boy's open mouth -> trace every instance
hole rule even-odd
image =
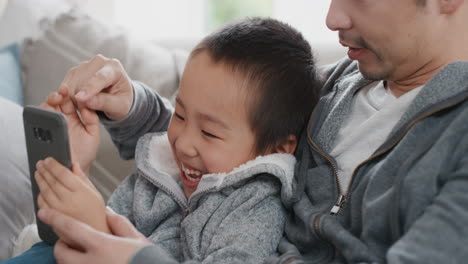
[[[181,167],[182,180],[184,184],[185,185],[191,187],[196,187],[201,179],[204,173],[198,170],[184,166],[184,164],[182,164]]]

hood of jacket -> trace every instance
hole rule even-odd
[[[296,160],[292,154],[276,153],[263,156],[259,156],[235,168],[229,172],[207,174],[203,175],[195,192],[187,199],[184,195],[180,181],[180,170],[174,157],[166,132],[163,132],[146,134],[138,141],[135,159],[138,171],[147,179],[158,187],[163,189],[172,194],[174,199],[181,205],[187,206],[191,202],[199,199],[203,193],[220,191],[225,188],[241,184],[255,176],[261,174],[268,174],[278,179],[281,184],[281,198],[286,207],[292,203],[293,190],[295,185],[294,178],[294,171]]]

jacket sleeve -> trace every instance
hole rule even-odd
[[[200,261],[190,260],[184,262],[185,264],[200,263],[206,264],[217,263],[263,263],[270,257],[277,254],[277,248],[283,234],[286,212],[282,205],[278,192],[274,195],[265,196],[261,199],[257,199],[258,197],[251,199],[238,200],[239,203],[233,203],[233,207],[229,208],[227,214],[217,227],[209,242],[210,243]],[[131,264],[142,263],[180,263],[173,259],[157,245],[152,245],[141,249],[134,255],[130,262]],[[272,185],[277,183],[270,182]],[[272,181],[268,179],[264,181]]]
[[[453,157],[462,157],[456,162],[455,170],[442,176],[441,182],[442,186],[438,194],[430,205],[425,209],[423,214],[409,227],[405,233],[388,251],[386,256],[388,263],[465,263],[468,258],[468,251],[466,247],[468,244],[468,172],[468,136],[465,135],[464,140],[459,145],[466,147],[453,150]]]
[[[173,107],[169,100],[160,96],[143,84],[135,81],[132,83],[134,91],[134,101],[128,115],[123,120],[115,121],[111,121],[101,114],[101,121],[109,133],[120,154],[123,159],[133,159],[135,155],[135,149],[138,139],[146,133],[166,131],[168,127],[173,111]]]

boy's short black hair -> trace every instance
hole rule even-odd
[[[192,52],[191,57],[206,51],[214,63],[222,63],[230,67],[245,77],[247,81],[248,94],[247,98],[249,107],[247,113],[252,130],[256,137],[255,152],[261,155],[287,141],[289,135],[294,135],[298,138],[318,100],[320,86],[317,76],[313,56],[310,45],[299,32],[290,26],[274,19],[264,18],[250,18],[226,26],[203,39]]]

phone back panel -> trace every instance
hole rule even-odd
[[[23,115],[24,129],[25,133],[31,184],[39,236],[45,242],[49,244],[54,244],[58,238],[51,228],[37,218],[38,205],[37,204],[37,199],[39,192],[38,186],[35,180],[34,176],[36,169],[36,164],[39,160],[43,160],[48,157],[52,157],[71,170],[71,161],[66,119],[63,114],[53,111],[33,106],[26,106],[23,111]]]

